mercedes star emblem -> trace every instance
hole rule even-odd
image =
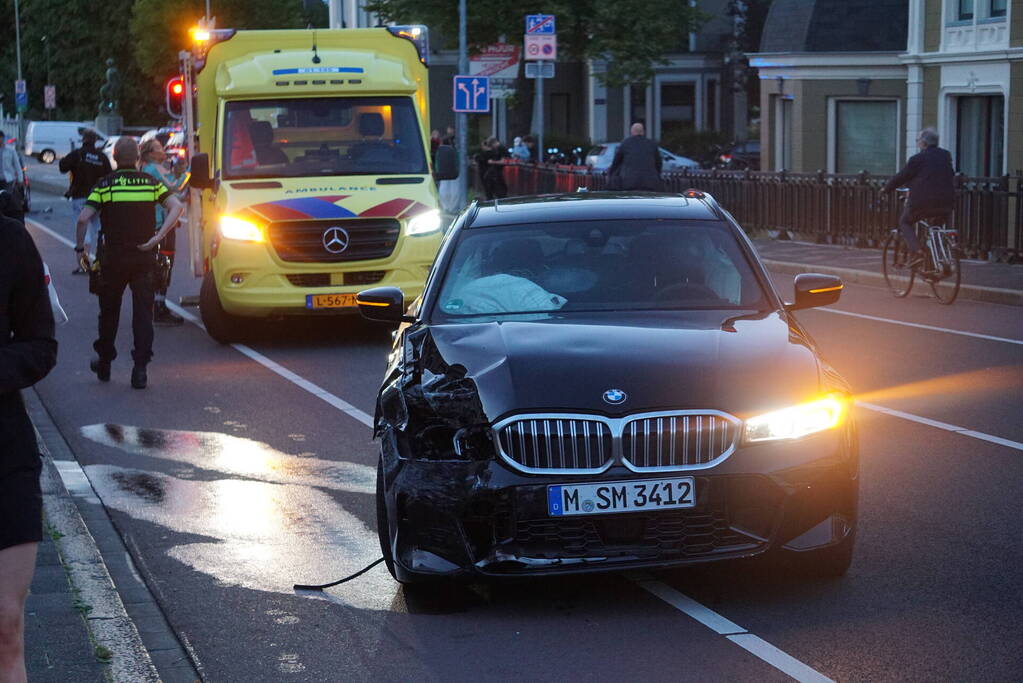
[[[332,226],[325,230],[322,237],[322,242],[325,249],[332,254],[339,254],[343,252],[348,248],[350,241],[349,233],[343,228],[336,226]]]
[[[609,389],[603,393],[603,400],[609,404],[616,405],[623,403],[627,398],[627,394],[623,391],[619,389]]]

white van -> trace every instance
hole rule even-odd
[[[73,146],[77,147],[81,145],[81,128],[92,128],[92,124],[80,122],[62,121],[30,121],[27,126],[24,150],[26,156],[33,156],[42,163],[49,164],[69,153]]]

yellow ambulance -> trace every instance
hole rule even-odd
[[[424,26],[340,30],[203,31],[199,39],[203,43],[188,65],[196,151],[192,158],[192,188],[201,190],[199,225],[202,243],[200,309],[208,333],[219,342],[232,341],[243,319],[356,312],[355,293],[371,286],[399,286],[410,301],[419,295],[443,236],[436,181],[458,176],[453,148],[440,147],[431,161],[428,112],[427,33]]]

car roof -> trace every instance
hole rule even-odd
[[[662,193],[598,192],[577,192],[573,193],[509,198],[478,203],[464,227],[469,229],[525,223],[552,222],[617,218],[705,220],[720,220],[721,216],[715,200],[709,194],[701,193],[697,196]]]

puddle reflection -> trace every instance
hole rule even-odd
[[[152,429],[112,424],[96,424],[83,427],[80,432],[89,440],[135,454],[183,463],[233,476],[242,476],[268,482],[309,485],[351,492],[372,494],[375,490],[375,469],[370,466],[347,462],[323,460],[304,453],[300,456],[286,454],[256,440],[219,433]]]
[[[90,425],[81,431],[90,439],[134,454],[188,464],[227,476],[208,481],[113,465],[88,465],[84,469],[104,505],[139,520],[157,524],[176,532],[210,539],[173,546],[166,551],[169,556],[227,585],[293,595],[292,584],[325,582],[353,573],[380,557],[375,532],[322,489],[373,493],[375,472],[367,466],[288,455],[257,441],[213,433],[154,430],[116,425]],[[334,601],[357,608],[391,611],[397,586],[381,566],[360,577],[358,585],[337,594]]]

